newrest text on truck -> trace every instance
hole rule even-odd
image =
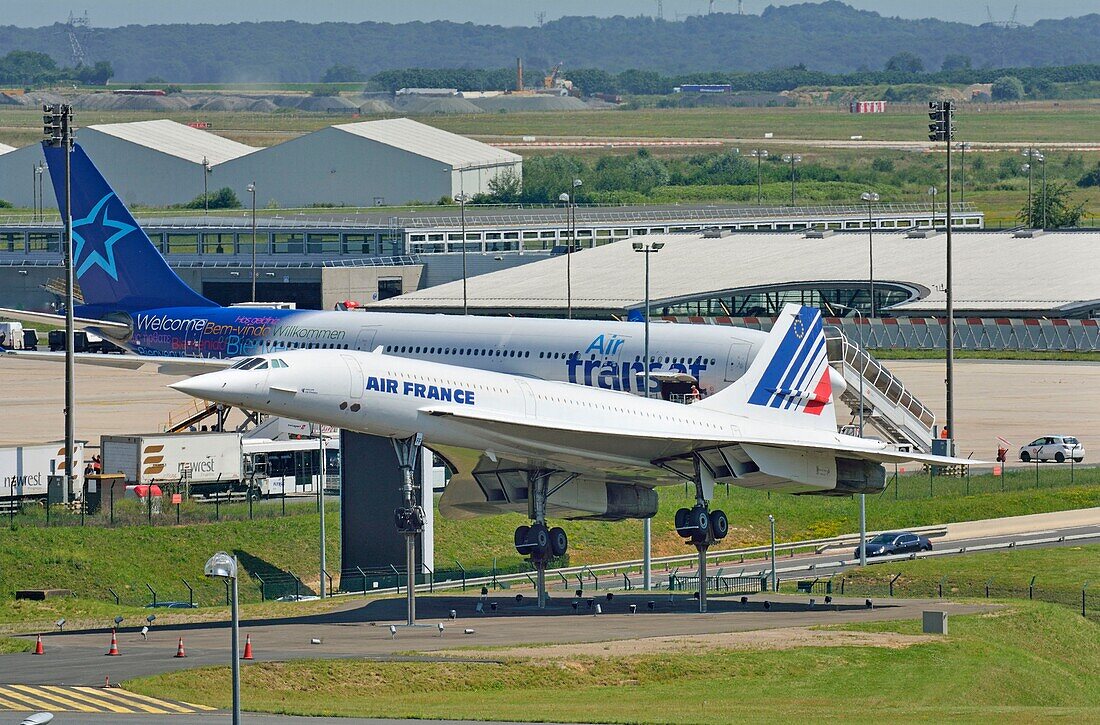
[[[103,469],[105,473],[122,473],[129,485],[154,484],[194,496],[206,496],[228,492],[249,493],[256,497],[315,495],[321,482],[319,442],[315,439],[274,440],[248,437],[236,432],[189,432],[172,434],[106,435],[101,438]],[[338,441],[328,441],[326,448],[326,483],[329,490],[338,489],[340,459]]]
[[[122,473],[128,485],[157,484],[163,488],[170,483],[180,485],[177,490],[195,495],[246,489],[247,483],[241,453],[241,434],[236,432],[195,432],[191,433],[118,435],[105,435],[101,437],[101,454],[104,473]]]
[[[49,442],[51,443],[16,446],[0,448],[0,501],[8,502],[32,499],[45,499],[49,491],[50,478],[65,476],[65,447],[63,442]],[[84,455],[84,442],[76,441],[74,447],[74,486],[75,490],[69,497],[79,498],[83,489]],[[65,500],[61,481],[56,483],[58,487],[54,493],[54,500],[59,502]]]

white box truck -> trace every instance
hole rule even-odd
[[[49,477],[65,475],[65,452],[64,441],[50,443],[16,446],[0,448],[0,499],[4,500],[30,498],[45,499],[48,493]],[[84,473],[84,442],[76,441],[74,447],[75,498],[79,498],[83,489]]]
[[[192,494],[241,489],[244,476],[241,451],[241,434],[234,432],[185,432],[167,434],[106,435],[101,437],[101,453],[104,473],[123,473],[128,484],[156,484],[161,485],[181,482],[189,484]]]

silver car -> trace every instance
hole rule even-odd
[[[1051,460],[1062,463],[1069,459],[1078,463],[1084,460],[1084,447],[1076,437],[1061,435],[1039,437],[1032,442],[1021,447],[1019,453],[1019,458],[1021,462],[1040,461],[1045,462]]]

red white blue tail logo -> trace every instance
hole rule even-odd
[[[820,310],[802,306],[798,311],[749,397],[749,404],[784,410],[800,411],[810,415],[820,415],[831,400],[832,387],[829,373],[825,338]]]

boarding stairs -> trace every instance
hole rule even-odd
[[[829,328],[826,333],[828,356],[831,366],[843,376],[847,386],[840,399],[858,420],[860,412],[860,382],[862,378],[864,423],[875,429],[886,442],[916,452],[927,453],[931,451],[935,425],[935,414],[910,392],[901,381],[865,350],[853,343],[837,328]]]

